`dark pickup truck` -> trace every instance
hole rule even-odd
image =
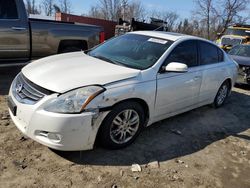
[[[15,65],[26,63],[32,60],[55,54],[89,49],[104,41],[104,35],[103,28],[98,26],[90,25],[61,22],[35,19],[29,19],[26,12],[25,6],[22,0],[0,0],[0,67]]]

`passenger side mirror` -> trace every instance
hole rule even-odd
[[[166,73],[167,72],[171,72],[182,73],[188,72],[188,66],[185,64],[177,62],[173,62],[169,63],[165,68]]]

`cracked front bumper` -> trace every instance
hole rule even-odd
[[[93,149],[97,132],[102,121],[105,113],[89,112],[78,114],[64,114],[54,113],[43,110],[43,105],[46,101],[51,99],[51,96],[47,96],[40,101],[34,105],[23,104],[17,101],[10,91],[10,98],[16,107],[15,114],[9,107],[10,116],[14,123],[17,127],[23,134],[36,141],[48,147],[58,150],[69,151],[88,150]]]

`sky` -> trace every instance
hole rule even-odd
[[[151,11],[155,10],[158,11],[173,11],[180,15],[180,18],[188,18],[192,16],[192,12],[195,8],[195,4],[193,0],[141,0],[142,5],[148,10]],[[99,0],[70,0],[72,4],[73,14],[79,15],[84,14],[88,14],[89,11],[91,6],[97,4]],[[250,4],[247,6],[249,7],[247,12],[242,15],[247,16],[250,11]]]
[[[141,2],[146,9],[149,10],[158,10],[156,11],[170,10],[176,12],[182,17],[188,17],[192,14],[189,12],[193,9],[194,5],[193,0],[141,0]],[[73,12],[77,14],[87,14],[92,4],[93,5],[94,5],[98,3],[98,0],[75,0],[71,0],[73,9]]]

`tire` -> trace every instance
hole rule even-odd
[[[117,105],[113,109],[107,116],[101,126],[98,134],[99,142],[104,148],[111,149],[120,149],[126,147],[132,143],[134,142],[134,141],[141,131],[145,120],[144,111],[140,104],[139,104],[135,102],[126,102]]]
[[[223,106],[223,105],[228,97],[229,94],[231,89],[230,86],[230,85],[229,81],[225,81],[220,87],[214,100],[213,106],[216,108],[220,108],[219,107]]]

